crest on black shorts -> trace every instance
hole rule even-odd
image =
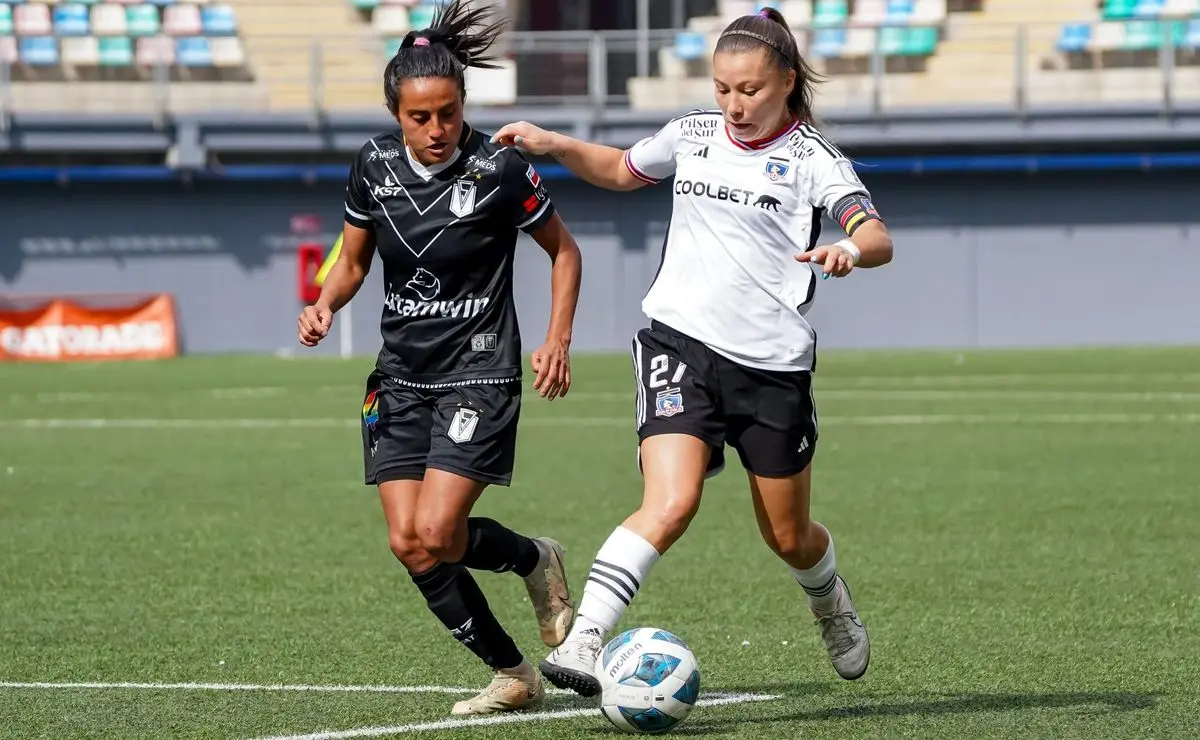
[[[378,391],[372,390],[365,398],[362,411],[364,424],[371,430],[375,430],[379,420],[378,397]]]
[[[684,411],[683,400],[680,388],[668,388],[668,389],[658,392],[656,396],[656,417],[670,417],[675,415]]]
[[[459,407],[450,422],[446,436],[456,443],[461,444],[471,441],[477,427],[479,419],[479,412],[473,409],[465,407]]]

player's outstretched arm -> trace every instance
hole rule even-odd
[[[576,240],[556,213],[546,224],[532,233],[533,237],[549,256],[552,263],[551,279],[552,301],[550,318],[545,344],[532,354],[532,363],[536,376],[533,388],[549,400],[568,394],[571,383],[569,349],[573,331],[573,325],[581,284],[582,258]]]
[[[305,307],[298,321],[299,337],[301,343],[306,346],[315,346],[327,335],[332,325],[333,315],[350,301],[360,288],[370,268],[375,249],[375,236],[373,232],[345,222],[340,253],[325,279],[319,298],[315,304]]]
[[[624,163],[624,151],[613,147],[582,141],[560,133],[547,131],[527,122],[507,124],[493,135],[492,140],[505,146],[513,146],[535,155],[550,155],[578,176],[591,184],[610,190],[623,191],[636,189],[647,184],[633,175]]]
[[[855,267],[869,268],[882,266],[890,262],[893,255],[893,242],[885,224],[878,220],[871,220],[864,223],[853,231],[853,235],[834,244],[818,247],[810,251],[796,255],[796,260],[803,262],[810,262],[822,265],[824,276],[843,277]]]

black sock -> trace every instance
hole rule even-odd
[[[461,643],[473,652],[487,665],[495,670],[514,668],[522,663],[523,657],[513,641],[493,615],[485,597],[468,571],[459,564],[439,563],[427,572],[410,576],[425,598],[430,609]]]
[[[470,517],[468,521],[468,539],[466,551],[459,564],[472,569],[499,572],[512,571],[522,577],[528,576],[535,570],[540,556],[538,548],[534,541],[509,529],[489,518]]]

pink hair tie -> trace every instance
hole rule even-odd
[[[415,46],[429,46],[430,42],[428,38],[424,37],[415,37],[413,44]]]
[[[763,17],[768,17],[770,8],[769,7],[765,7],[756,14]]]

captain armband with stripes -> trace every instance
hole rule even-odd
[[[856,230],[869,221],[883,221],[868,195],[861,193],[854,193],[844,197],[838,201],[831,210],[831,215],[847,235],[852,237]]]

